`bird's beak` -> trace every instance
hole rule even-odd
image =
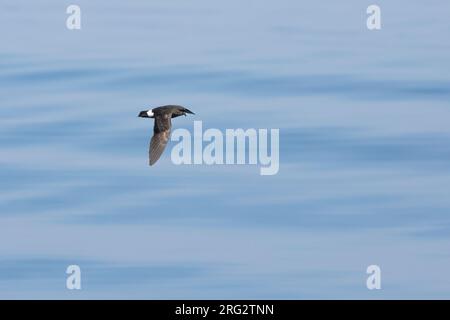
[[[138,117],[149,118],[148,113],[147,115],[147,111],[141,111],[138,116]]]
[[[188,109],[187,110],[185,107],[184,112],[191,114],[196,114],[194,113]]]

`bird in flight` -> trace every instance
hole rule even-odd
[[[154,133],[152,138],[151,138],[149,150],[149,162],[150,166],[156,163],[156,162],[160,157],[164,150],[167,144],[170,137],[171,125],[171,119],[176,117],[188,114],[194,114],[193,112],[182,106],[176,105],[167,105],[144,111],[141,111],[137,117],[148,118],[154,118]]]

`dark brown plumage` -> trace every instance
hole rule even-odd
[[[163,152],[168,142],[170,137],[171,125],[171,119],[182,115],[191,114],[195,114],[188,109],[181,106],[175,105],[167,105],[140,112],[138,116],[145,118],[154,118],[154,134],[150,141],[149,154],[149,164],[152,165],[159,159]]]

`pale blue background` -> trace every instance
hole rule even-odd
[[[343,1],[181,1],[7,1],[0,2],[0,298],[295,298],[450,298],[450,3],[446,1],[375,1],[382,7],[382,30],[373,32],[366,29],[366,8],[372,1],[351,0]],[[257,166],[173,166],[167,153],[152,169],[147,164],[147,147],[153,124],[135,116],[143,108],[170,103],[184,104],[196,113],[196,117],[178,118],[173,125],[192,130],[192,120],[202,120],[205,128],[281,128],[280,173],[275,176],[260,176]],[[76,292],[65,290],[65,267],[77,263],[82,269],[82,291]],[[70,31],[65,28],[66,7],[73,2],[82,7],[82,31]],[[382,291],[366,290],[366,269],[371,263],[382,267]]]

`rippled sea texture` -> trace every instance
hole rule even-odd
[[[382,11],[382,31],[368,31],[365,24],[368,1],[223,1],[75,1],[82,9],[82,30],[69,32],[65,26],[67,1],[2,1],[0,8],[0,298],[296,298],[450,298],[450,6],[448,1],[377,1]],[[173,127],[192,129],[192,120],[202,120],[205,128],[280,128],[280,172],[274,176],[260,176],[256,166],[174,166],[167,151],[155,167],[147,167],[147,148],[153,124],[135,116],[141,109],[171,103],[186,105],[196,113],[195,117],[177,118]],[[82,291],[65,289],[67,265],[78,264],[82,270]],[[366,287],[366,268],[375,263],[382,269],[382,290],[369,291]]]

